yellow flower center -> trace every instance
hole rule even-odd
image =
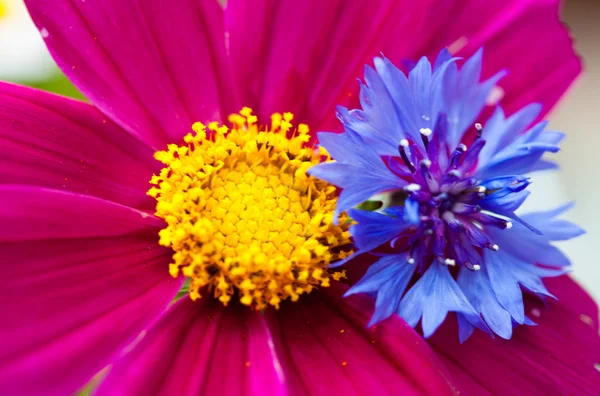
[[[154,157],[165,165],[160,174],[153,176],[148,194],[157,200],[156,215],[165,220],[167,227],[160,231],[160,244],[174,249],[173,262],[168,269],[175,278],[181,273],[189,279],[189,295],[195,301],[205,289],[226,305],[237,290],[241,303],[261,311],[269,305],[278,308],[281,301],[289,298],[294,301],[317,286],[328,287],[332,278],[339,279],[344,273],[332,273],[327,268],[330,263],[349,255],[343,248],[351,244],[347,227],[332,225],[332,218],[337,197],[335,188],[306,174],[307,169],[328,156],[303,146],[309,138],[307,125],[301,125],[293,132],[290,113],[272,115],[271,128],[260,129],[250,109],[244,108],[240,113],[230,116],[231,129],[212,122],[208,127],[198,122],[192,126],[195,133],[184,136],[185,146],[169,145],[168,150],[157,152]]]

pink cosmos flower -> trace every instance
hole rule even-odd
[[[598,309],[585,292],[566,276],[547,281],[548,289],[560,299],[542,305],[533,299],[526,308],[539,325],[516,328],[510,341],[494,339],[477,331],[467,343],[459,345],[454,324],[446,323],[428,342],[395,315],[373,329],[365,328],[373,308],[369,297],[341,297],[359,274],[347,273],[347,279],[262,313],[233,301],[226,308],[208,294],[198,301],[185,297],[171,304],[184,279],[168,275],[172,251],[159,245],[158,234],[165,222],[153,215],[156,201],[147,195],[150,177],[162,168],[152,155],[170,144],[181,144],[194,122],[226,121],[228,115],[247,105],[263,120],[275,112],[290,111],[313,131],[336,128],[334,106],[356,101],[356,78],[365,64],[381,51],[394,62],[437,54],[446,45],[456,56],[467,56],[485,46],[483,79],[506,67],[510,72],[489,97],[491,103],[501,100],[508,114],[532,102],[543,103],[543,118],[582,69],[567,33],[557,18],[558,0],[465,1],[362,1],[229,1],[224,10],[213,0],[183,0],[167,4],[157,0],[26,0],[29,11],[59,66],[92,103],[84,103],[9,84],[0,84],[0,219],[1,293],[0,391],[5,394],[73,394],[101,370],[105,377],[97,394],[325,394],[334,391],[343,394],[518,394],[592,394],[600,388]]]

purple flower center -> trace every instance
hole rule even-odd
[[[484,183],[473,176],[479,154],[486,142],[482,137],[482,128],[480,124],[475,124],[476,134],[469,148],[461,142],[452,152],[439,143],[431,129],[421,129],[422,145],[403,138],[399,145],[397,157],[383,157],[389,167],[396,175],[409,183],[403,189],[392,194],[392,204],[387,213],[394,213],[395,208],[405,207],[409,204],[417,208],[415,222],[417,226],[411,227],[403,234],[391,240],[389,246],[396,252],[408,252],[409,264],[417,263],[420,274],[424,272],[435,259],[444,264],[453,266],[457,264],[476,271],[481,269],[482,249],[498,250],[499,246],[491,240],[484,230],[489,227],[507,229],[512,227],[512,222],[499,214],[483,209],[481,204],[493,199],[501,199],[520,192],[530,184],[526,177],[511,177]]]

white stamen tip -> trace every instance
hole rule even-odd
[[[487,189],[483,186],[479,186],[478,188],[478,192],[480,193],[484,193],[486,190]]]
[[[461,177],[461,175],[460,171],[459,171],[455,169],[448,172],[449,175],[454,177],[459,178]]]
[[[409,258],[408,261],[409,264],[414,264],[415,262],[414,258]]]
[[[473,266],[473,270],[475,271],[479,271],[481,268],[481,266],[477,264],[474,264]]]
[[[405,191],[406,190],[410,192],[420,191],[421,187],[420,185],[415,183],[411,183],[405,187]]]
[[[475,128],[480,131],[483,129],[482,126],[482,124],[480,123],[475,123]]]
[[[506,223],[506,229],[511,229],[513,227],[513,223],[509,221]]]
[[[429,159],[425,159],[421,161],[421,165],[428,168],[432,165],[432,163]]]
[[[499,250],[499,246],[497,244],[493,244],[492,246],[492,250],[497,251]]]
[[[462,144],[459,144],[457,148],[461,151],[463,151],[463,152],[467,150],[467,146],[465,144],[461,143]]]
[[[456,263],[454,259],[447,258],[444,260],[444,264],[448,266],[454,266]]]
[[[433,131],[429,128],[422,128],[421,127],[420,132],[423,136],[428,137],[432,134]]]
[[[403,147],[408,147],[409,145],[409,143],[407,139],[403,139],[400,141],[400,145]]]

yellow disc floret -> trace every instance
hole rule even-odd
[[[292,134],[291,113],[273,114],[270,128],[260,129],[250,109],[244,108],[240,113],[229,117],[231,128],[212,123],[206,128],[201,122],[193,125],[194,134],[184,136],[185,145],[169,145],[168,150],[157,152],[154,157],[165,165],[159,175],[153,176],[148,194],[157,199],[156,213],[168,226],[160,231],[160,244],[173,249],[174,255],[169,270],[174,278],[181,273],[190,279],[189,292],[192,299],[198,299],[203,289],[211,292],[226,305],[237,290],[241,303],[262,310],[269,305],[277,307],[285,299],[297,300],[301,294],[310,292],[315,286],[327,287],[332,277],[338,279],[342,274],[330,272],[327,268],[331,262],[347,256],[344,247],[350,244],[347,226],[333,226],[332,217],[336,202],[336,188],[306,174],[306,170],[326,156],[303,146],[309,138],[307,125],[300,125]]]

